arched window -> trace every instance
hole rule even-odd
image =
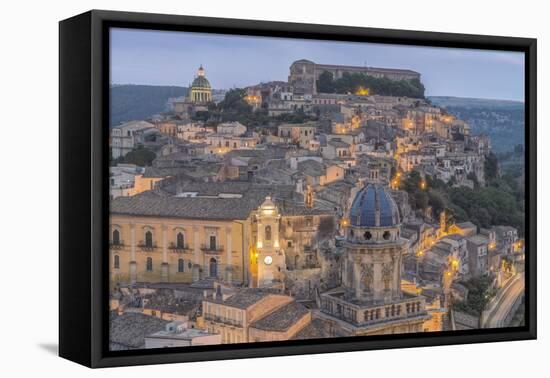
[[[385,231],[383,234],[383,238],[386,240],[389,240],[391,235],[389,231]]]
[[[151,231],[146,231],[145,236],[145,246],[148,247],[153,247],[153,236]]]
[[[370,240],[372,237],[372,236],[371,232],[367,231],[364,233],[364,237],[366,240]]]
[[[184,272],[184,261],[183,259],[179,259],[178,262],[178,272]]]
[[[112,234],[112,244],[115,245],[119,245],[120,243],[120,232],[116,229],[115,229]]]
[[[153,270],[153,262],[151,257],[148,257],[146,261],[146,269],[148,272],[152,272]]]
[[[209,264],[209,273],[210,277],[217,277],[217,262],[215,258],[211,258]]]
[[[184,247],[184,234],[181,232],[180,231],[177,235],[176,240],[176,245],[178,249],[183,249]]]
[[[265,239],[266,241],[270,241],[271,239],[271,226],[266,226],[265,229]]]
[[[114,267],[115,269],[119,269],[120,267],[120,259],[118,255],[114,255]]]

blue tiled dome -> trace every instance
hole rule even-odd
[[[352,204],[350,212],[350,222],[352,226],[361,227],[391,227],[400,224],[398,209],[390,194],[381,186],[373,185],[368,185],[358,192]]]

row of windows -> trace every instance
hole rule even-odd
[[[185,237],[182,232],[178,232],[176,236],[175,248],[181,249],[185,248]],[[144,235],[145,238],[144,245],[146,247],[152,248],[154,246],[153,239],[153,235],[151,231],[146,231]],[[112,233],[112,245],[120,245],[122,244],[119,230],[115,229]],[[217,238],[214,234],[209,237],[209,245],[210,249],[216,249],[217,242]]]
[[[184,259],[178,259],[177,270],[180,274],[181,273],[185,271],[185,263]],[[151,257],[146,258],[146,271],[150,271],[149,272],[153,271],[153,261]],[[114,259],[113,266],[114,264],[114,269],[120,269],[120,259],[119,255],[114,255]],[[187,269],[191,270],[193,265],[191,261],[188,261],[187,265]]]
[[[365,240],[369,240],[372,239],[372,233],[369,231],[365,231],[363,235],[363,236]],[[388,240],[391,238],[391,234],[390,231],[384,231],[383,236],[382,234],[383,239]],[[353,229],[351,229],[350,232],[350,236],[353,237],[355,236],[355,233]],[[399,238],[399,231],[397,231],[397,235]]]

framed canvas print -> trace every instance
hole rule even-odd
[[[92,11],[60,22],[60,356],[91,367],[99,367],[529,339],[536,338],[536,117],[536,41],[532,39],[101,11]]]

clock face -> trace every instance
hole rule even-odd
[[[271,256],[267,256],[264,258],[264,262],[266,265],[270,265],[272,262],[272,258]]]

